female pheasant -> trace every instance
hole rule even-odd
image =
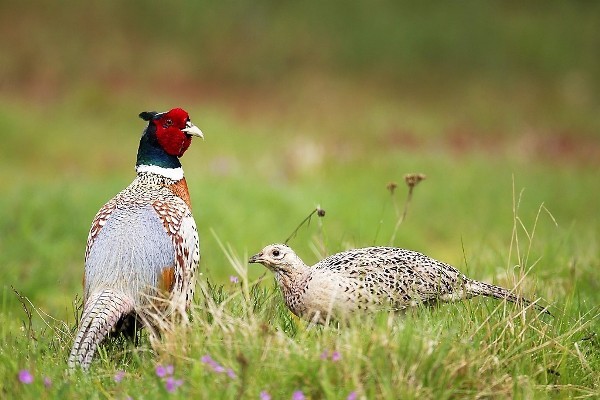
[[[291,248],[283,244],[273,244],[266,247],[259,253],[249,259],[249,263],[261,263],[274,273],[283,294],[287,306],[295,315],[314,322],[325,323],[331,319],[340,319],[354,313],[378,310],[399,310],[420,304],[441,301],[451,302],[481,295],[527,304],[531,302],[501,287],[470,279],[452,266],[413,251],[390,247],[371,247],[356,249],[332,255],[309,267],[299,258]]]
[[[69,367],[73,368],[78,364],[84,369],[88,369],[97,347],[109,333],[129,329],[138,321],[151,326],[168,315],[176,312],[186,319],[186,310],[193,297],[195,285],[195,273],[200,259],[198,231],[191,211],[189,193],[179,159],[189,147],[193,136],[203,137],[202,133],[190,120],[187,112],[178,107],[167,112],[141,112],[140,117],[149,123],[141,137],[137,157],[135,180],[100,209],[94,218],[88,237],[85,255],[85,270],[83,282],[84,307],[79,327],[68,362]]]

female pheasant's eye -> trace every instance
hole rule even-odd
[[[280,255],[280,251],[278,250],[273,250],[272,255],[275,257],[279,257]]]

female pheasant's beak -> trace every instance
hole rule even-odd
[[[265,260],[262,259],[263,254],[262,252],[257,254],[256,254],[251,257],[250,258],[248,262],[251,263],[261,263]]]
[[[188,120],[186,123],[186,126],[182,131],[189,135],[201,137],[203,140],[204,138],[202,131]]]

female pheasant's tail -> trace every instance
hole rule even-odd
[[[86,302],[80,323],[78,332],[76,337],[69,357],[68,364],[69,369],[74,369],[78,363],[84,370],[88,369],[97,347],[122,317],[134,311],[134,301],[129,296],[122,292],[116,290],[106,289],[90,296]]]
[[[474,296],[478,295],[497,298],[498,299],[503,299],[514,303],[526,305],[533,305],[538,310],[548,315],[552,315],[547,309],[546,307],[533,303],[529,300],[519,296],[504,288],[483,282],[473,280],[469,280],[466,284],[466,289],[468,294]]]

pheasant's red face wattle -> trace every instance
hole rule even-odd
[[[181,157],[191,144],[191,137],[185,134],[176,128],[170,128],[162,129],[158,128],[156,134],[159,143],[164,150],[170,155]]]
[[[159,118],[153,121],[156,126],[156,136],[159,143],[164,150],[170,155],[181,157],[189,147],[191,143],[192,136],[181,130],[185,129],[189,119],[188,113],[184,110],[179,108],[175,108],[166,113]]]

